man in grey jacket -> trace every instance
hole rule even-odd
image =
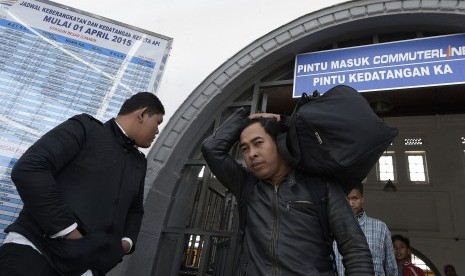
[[[255,114],[247,118],[244,110],[238,112],[206,139],[202,147],[202,151],[208,165],[219,181],[227,187],[237,198],[241,209],[240,214],[245,225],[241,227],[243,239],[239,263],[235,265],[238,275],[280,275],[284,276],[335,275],[331,240],[335,239],[343,256],[347,275],[374,275],[373,264],[368,245],[361,229],[353,216],[342,189],[337,185],[320,176],[311,175],[295,168],[290,167],[278,151],[276,140],[277,135],[283,131],[279,115],[271,114]],[[238,140],[247,169],[240,164],[229,154],[230,150]],[[326,233],[325,229],[329,229],[330,233]],[[323,192],[317,194],[318,189]]]

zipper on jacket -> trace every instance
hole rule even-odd
[[[273,210],[273,216],[274,214],[273,222],[273,226],[271,240],[271,246],[272,266],[272,274],[273,276],[277,275],[278,270],[277,263],[277,234],[278,214],[278,186],[274,186]]]
[[[316,132],[314,133],[320,145],[323,143],[323,142],[318,132]]]

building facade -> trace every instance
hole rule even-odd
[[[243,49],[213,72],[195,89],[170,120],[147,157],[149,169],[146,180],[145,216],[135,253],[110,274],[119,275],[230,275],[235,246],[237,219],[234,197],[212,176],[200,152],[201,142],[239,106],[248,106],[254,112],[290,113],[295,103],[292,97],[294,64],[296,55],[309,52],[465,32],[465,1],[449,0],[413,0],[397,1],[362,0],[347,2],[320,10],[297,19],[261,37]],[[408,236],[416,254],[438,275],[445,263],[453,263],[459,272],[465,273],[465,264],[461,262],[465,247],[465,219],[461,212],[465,206],[465,88],[463,84],[448,86],[369,92],[363,94],[379,114],[390,124],[399,128],[400,134],[385,153],[393,169],[389,172],[397,191],[388,193],[383,189],[387,178],[383,178],[384,163],[373,168],[365,181],[366,209],[369,215],[384,220],[392,232]],[[421,160],[424,179],[412,163],[418,156]],[[240,159],[239,151],[232,152]]]

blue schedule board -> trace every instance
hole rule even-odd
[[[298,97],[305,93],[310,94],[317,89],[321,94],[337,85],[349,85],[360,92],[446,85],[460,84],[465,82],[465,34],[455,34],[386,43],[301,54],[296,56],[294,76],[294,84],[293,97]]]
[[[49,130],[73,115],[87,113],[103,121],[107,120],[115,116],[125,99],[138,92],[145,91],[156,93],[171,49],[172,39],[168,37],[144,30],[119,22],[45,0],[0,0],[0,243],[1,244],[6,235],[3,230],[14,221],[23,207],[23,203],[10,176],[12,168],[27,148]]]

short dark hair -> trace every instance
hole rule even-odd
[[[140,92],[135,94],[125,101],[121,107],[118,115],[125,115],[142,108],[147,108],[147,113],[151,116],[155,114],[160,114],[164,115],[165,111],[164,107],[159,98],[152,93],[148,92]]]
[[[406,243],[407,248],[410,248],[410,242],[408,238],[399,234],[397,234],[392,236],[392,242],[394,243],[396,241],[400,241],[404,243],[405,245]]]
[[[255,123],[259,122],[261,126],[265,129],[265,132],[271,136],[276,143],[276,141],[278,134],[288,131],[287,130],[287,128],[283,123],[279,122],[274,118],[257,117],[259,118],[249,119],[247,118],[244,125],[244,129],[249,126]]]
[[[355,183],[350,185],[350,190],[349,192],[353,190],[354,189],[358,190],[362,196],[364,193],[363,183],[359,182]]]

